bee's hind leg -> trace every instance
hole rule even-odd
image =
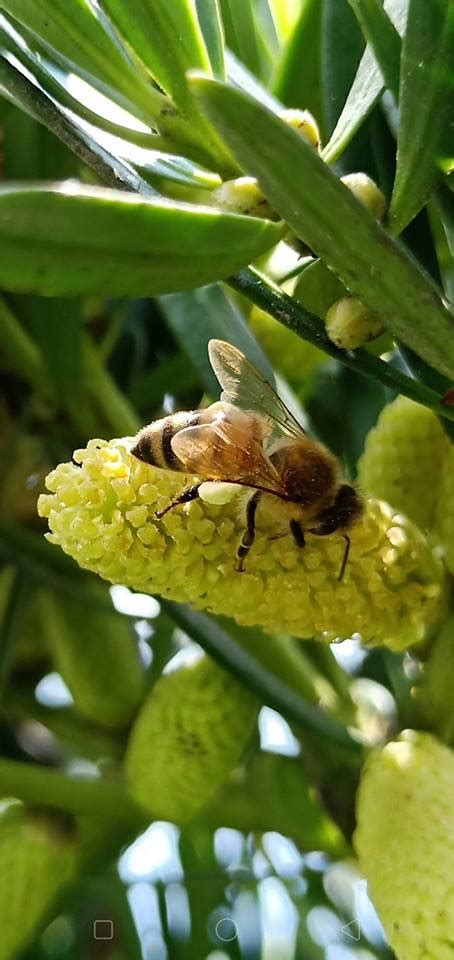
[[[298,520],[292,519],[289,524],[291,533],[296,546],[300,548],[304,547],[306,542],[303,528],[301,524]]]
[[[256,491],[248,501],[246,509],[246,528],[237,551],[238,562],[236,568],[237,572],[244,572],[244,561],[255,539],[255,520],[257,507],[262,494],[261,491]]]
[[[196,499],[199,495],[198,491],[203,481],[202,481],[187,489],[174,500],[172,501],[162,510],[154,512],[157,519],[161,519],[172,509],[182,504],[190,502]]]

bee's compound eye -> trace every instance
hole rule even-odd
[[[201,484],[198,491],[200,499],[209,504],[216,505],[222,505],[231,501],[243,488],[237,484],[219,481],[208,481]]]

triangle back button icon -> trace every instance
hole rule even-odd
[[[357,919],[353,919],[353,920],[346,924],[341,928],[341,932],[347,937],[355,941],[359,941],[361,936],[360,924]]]

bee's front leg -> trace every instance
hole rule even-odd
[[[293,537],[296,546],[300,548],[304,548],[306,541],[305,542],[304,530],[299,520],[292,519],[289,524],[291,533]]]
[[[262,495],[261,491],[256,491],[248,501],[246,509],[246,528],[237,551],[238,563],[236,567],[237,572],[244,572],[244,561],[254,541],[255,535],[255,521],[257,506]]]
[[[172,501],[162,510],[154,512],[157,519],[161,519],[171,510],[175,507],[195,500],[199,495],[199,489],[203,482],[202,481],[187,489],[178,497]]]

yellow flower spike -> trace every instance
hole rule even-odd
[[[399,740],[373,752],[366,762],[358,795],[355,843],[362,869],[368,881],[370,894],[398,960],[447,960],[454,955],[454,753],[429,734],[406,731]]]
[[[443,460],[440,476],[440,482],[437,492],[437,497],[435,513],[435,531],[445,550],[445,560],[450,572],[454,575],[454,446],[452,442],[446,440],[446,454]]]
[[[107,442],[94,440],[74,456],[79,463],[63,464],[51,473],[48,486],[52,492],[39,498],[39,513],[49,521],[48,539],[76,559],[80,566],[96,572],[104,579],[232,617],[240,624],[262,626],[265,630],[289,632],[300,638],[320,637],[327,641],[361,632],[366,643],[387,644],[397,650],[424,640],[434,629],[445,610],[445,575],[441,559],[414,525],[383,502],[368,500],[363,517],[351,528],[351,551],[342,583],[338,579],[346,543],[338,533],[324,538],[307,535],[307,547],[299,550],[288,535],[276,540],[276,504],[269,513],[264,500],[257,515],[257,537],[242,574],[235,571],[237,546],[244,528],[244,501],[237,497],[220,506],[200,501],[173,509],[159,522],[154,513],[191,484],[191,478],[143,464],[129,453],[131,438]],[[128,519],[130,509],[146,507],[146,519],[137,526],[144,513],[135,515],[135,524]],[[120,475],[125,486],[119,490],[115,479]]]
[[[71,838],[59,832],[55,816],[51,820],[44,815],[26,813],[21,804],[13,803],[0,813],[0,915],[1,921],[0,960],[10,960],[18,955],[32,936],[36,928],[45,918],[53,902],[75,875],[77,862],[75,846]]]
[[[339,347],[349,350],[353,350],[378,337],[383,331],[383,325],[381,319],[371,312],[358,298],[351,296],[346,296],[332,304],[326,314],[325,321],[326,332],[331,341]]]
[[[135,800],[155,817],[160,817],[182,823],[192,818],[213,796],[240,759],[251,733],[258,709],[257,699],[206,656],[196,663],[162,676],[157,682],[142,709],[132,731],[126,759],[129,784]]]
[[[358,463],[358,480],[364,493],[386,500],[396,509],[402,511],[422,529],[432,529],[437,500],[441,503],[447,502],[449,489],[453,489],[452,483],[454,459],[450,471],[450,482],[446,485],[447,497],[439,497],[443,462],[448,454],[450,443],[437,417],[431,410],[405,397],[398,397],[383,409],[374,428],[368,433],[364,451]],[[452,498],[452,519],[454,535],[454,492]],[[443,515],[440,509],[440,522]]]
[[[249,323],[254,333],[272,362],[273,366],[285,376],[290,383],[299,383],[313,373],[322,363],[326,362],[326,355],[319,349],[308,342],[303,340],[259,307],[254,306],[250,312]]]

